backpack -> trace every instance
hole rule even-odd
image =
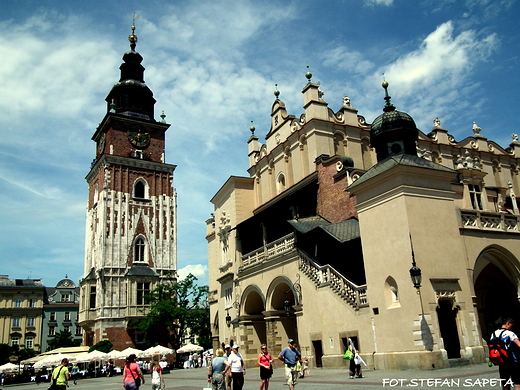
[[[504,343],[502,339],[502,336],[506,329],[504,329],[497,338],[496,333],[495,332],[489,342],[489,359],[495,366],[499,366],[505,364],[508,360],[509,356]]]

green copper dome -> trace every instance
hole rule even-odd
[[[390,97],[387,90],[388,83],[384,82],[383,84],[386,94],[385,98],[386,104],[383,110],[384,112],[373,121],[370,133],[371,144],[376,150],[378,162],[391,155],[406,154],[417,155],[416,144],[418,137],[418,130],[412,117],[406,113],[398,111],[390,101]]]

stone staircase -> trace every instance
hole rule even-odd
[[[318,287],[327,287],[331,290],[357,311],[363,307],[368,307],[367,292],[367,284],[359,286],[349,280],[331,266],[329,265],[320,265],[302,250],[298,249],[300,260],[299,269]]]

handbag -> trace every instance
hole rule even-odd
[[[354,357],[354,353],[351,351],[347,349],[343,357],[343,359],[350,360],[352,360]]]
[[[63,366],[61,366],[56,377],[56,378],[53,378],[51,383],[49,387],[48,386],[48,390],[55,390],[57,387],[57,379],[59,377],[60,373],[63,368]]]

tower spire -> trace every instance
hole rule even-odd
[[[135,23],[135,19],[139,17],[139,15],[136,15],[134,11],[133,19],[132,24],[131,30],[132,28],[132,32],[129,36],[128,39],[130,43],[131,51],[134,52],[135,52],[136,42],[137,44],[138,39],[137,35],[135,33],[135,28],[136,30]]]
[[[144,68],[141,63],[143,58],[135,49],[138,38],[135,32],[135,19],[139,17],[134,12],[132,27],[132,32],[128,37],[130,44],[130,50],[123,55],[123,62],[120,67],[121,73],[119,82],[115,84],[106,99],[107,105],[107,112],[140,118],[145,120],[154,121],[154,105],[156,101],[153,97],[153,93],[144,82]]]

